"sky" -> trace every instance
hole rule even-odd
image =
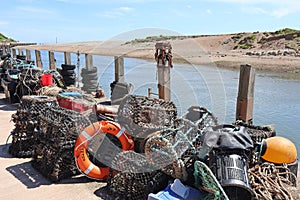
[[[192,35],[215,34],[262,31],[273,31],[287,27],[289,28],[300,29],[300,0],[7,0],[1,1],[0,24],[0,32],[9,37],[22,42],[55,43],[108,40],[118,38],[127,40],[155,35]]]

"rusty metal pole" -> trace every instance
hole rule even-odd
[[[251,124],[253,120],[253,114],[254,94],[255,74],[255,69],[251,67],[252,66],[247,64],[245,65],[241,65],[240,69],[239,86],[237,101],[236,110],[236,120],[241,120],[247,124]]]
[[[171,50],[172,48],[170,43],[158,42],[155,46],[156,50],[155,54],[155,58],[157,62],[158,80],[158,86],[159,98],[168,101],[171,99],[170,80],[170,68],[172,68],[172,55]]]

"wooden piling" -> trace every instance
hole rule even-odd
[[[171,47],[170,43],[166,43],[160,42],[155,44],[156,49],[155,58],[157,62],[158,78],[158,84],[159,98],[164,100],[169,101],[171,97],[170,82],[170,69],[172,66],[172,58],[171,51],[172,47]]]
[[[252,66],[247,64],[245,65],[241,65],[240,69],[239,86],[237,101],[236,110],[236,120],[241,120],[247,124],[251,124],[253,120],[253,114],[254,94],[255,74],[255,69],[251,67]]]
[[[151,98],[152,98],[152,89],[150,88],[148,88],[148,97]]]
[[[118,82],[124,82],[124,58],[120,56],[116,56],[114,57],[115,69],[115,81]]]
[[[38,68],[42,68],[42,65],[41,54],[39,50],[35,50],[36,60],[36,65]]]
[[[26,58],[27,60],[31,60],[31,51],[27,49],[26,50]]]
[[[64,60],[65,64],[66,64],[70,65],[71,63],[71,54],[68,52],[64,52]]]
[[[87,69],[89,70],[93,68],[93,58],[91,54],[85,54],[85,58],[86,68]]]
[[[49,51],[48,53],[49,57],[49,69],[54,69],[55,71],[56,67],[56,63],[54,53],[53,51]]]
[[[12,57],[15,58],[16,58],[16,49],[12,48]]]
[[[18,49],[18,55],[19,55],[23,56],[24,54],[22,49]]]

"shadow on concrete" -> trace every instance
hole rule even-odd
[[[49,180],[32,167],[31,161],[30,161],[23,163],[12,166],[6,168],[6,170],[10,173],[22,183],[29,189],[36,188],[42,185],[61,184],[68,184],[87,183],[93,181],[85,176],[82,175],[76,176],[61,180],[57,182],[53,182]]]
[[[104,186],[102,187],[101,187],[94,192],[94,193],[96,196],[102,198],[100,199],[109,200],[122,199],[126,198],[124,196],[123,198],[117,195],[114,195],[109,192],[108,187],[109,186]]]
[[[31,162],[30,161],[28,162],[23,163],[8,167],[5,169],[9,172],[16,178],[21,182],[28,188],[36,188],[42,185],[48,185],[52,184],[51,181],[50,181],[45,178],[40,174],[31,166]]]
[[[0,98],[0,110],[7,111],[16,111],[17,109],[17,105],[19,104],[10,104],[8,101],[8,100],[2,98],[1,100]]]
[[[3,158],[12,158],[14,157],[10,154],[9,154],[8,150],[10,145],[10,143],[6,144],[4,144],[0,145],[0,157]]]

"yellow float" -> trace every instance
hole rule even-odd
[[[277,164],[289,164],[295,162],[297,159],[297,151],[295,145],[289,140],[283,137],[277,136],[273,137],[271,137],[264,140],[263,140],[261,148],[261,158],[262,158],[267,161],[270,162]]]

